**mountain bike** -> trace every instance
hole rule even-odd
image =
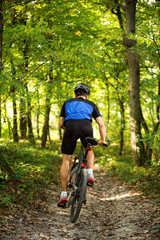
[[[71,169],[70,178],[68,184],[68,189],[69,193],[68,198],[68,202],[66,207],[70,207],[71,205],[70,221],[71,223],[75,223],[79,215],[81,210],[82,204],[86,204],[86,199],[87,179],[87,169],[86,171],[87,157],[88,151],[92,151],[92,146],[94,146],[98,144],[98,140],[94,138],[88,137],[86,137],[84,141],[84,145],[87,146],[85,150],[84,149],[82,145],[81,147],[79,155],[80,156],[75,156],[75,158]],[[110,143],[109,139],[107,144],[103,144],[104,146],[108,147]]]

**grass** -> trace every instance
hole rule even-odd
[[[38,197],[45,197],[44,190],[47,187],[51,187],[55,185],[59,185],[59,170],[61,162],[60,147],[60,143],[54,142],[52,148],[45,149],[40,147],[34,147],[27,143],[22,143],[16,144],[10,143],[3,154],[3,156],[8,163],[12,169],[14,173],[14,177],[11,178],[6,172],[0,172],[0,206],[3,207],[13,206],[15,204],[21,204],[25,206],[29,205],[32,202]],[[2,153],[2,146],[1,151]]]
[[[60,148],[61,144],[59,141],[55,141],[50,148],[33,147],[28,143],[17,143],[19,144],[9,143],[4,151],[3,156],[11,167],[15,175],[12,179],[6,172],[0,172],[0,206],[1,208],[13,206],[18,204],[27,207],[34,203],[37,199],[46,198],[44,190],[46,188],[53,188],[59,185],[59,170],[61,163],[61,155]],[[136,186],[146,194],[155,198],[158,204],[160,203],[160,163],[156,162],[153,163],[152,167],[147,169],[142,167],[135,167],[132,162],[130,151],[126,150],[124,155],[120,157],[118,156],[117,151],[118,147],[113,145],[108,148],[94,147],[94,150],[96,161],[106,169],[108,175],[113,176],[124,181],[128,184],[133,184]],[[3,151],[5,143],[3,142],[0,146],[0,155]]]

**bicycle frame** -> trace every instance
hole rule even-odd
[[[75,182],[73,186],[70,186],[73,188],[73,192],[76,192],[77,191],[77,187],[78,177],[80,174],[83,168],[85,168],[87,163],[87,157],[88,151],[92,150],[92,148],[91,147],[87,147],[85,150],[85,154],[84,151],[84,149],[82,145],[81,144],[80,155],[79,153],[79,158],[77,157],[75,157],[73,165],[71,169],[71,171],[75,168],[77,164],[76,161],[78,158],[78,167],[77,165],[78,170],[76,174],[76,177]],[[70,199],[71,194],[70,196],[69,194],[68,199]],[[71,206],[70,205],[69,203],[67,207]]]
[[[87,155],[89,150],[87,150],[89,149],[85,150],[85,154],[84,151],[83,146],[81,146],[80,155],[79,155],[78,170],[78,174],[80,172],[81,168],[85,168],[86,167],[87,159]]]
[[[78,178],[79,175],[83,168],[85,168],[87,163],[87,157],[88,151],[89,151],[93,148],[88,148],[85,150],[85,154],[84,151],[83,146],[81,146],[81,150],[80,151],[78,165],[78,169],[75,182],[75,186],[76,186]]]
[[[77,155],[74,160],[73,167],[72,165],[71,172],[75,167],[77,165],[76,160],[79,159],[78,162],[78,174],[80,171],[82,166],[83,169],[86,165],[87,161],[87,157],[88,151],[93,150],[91,149],[93,148],[89,147],[85,150],[85,154],[84,151],[84,149],[82,145],[81,147],[79,157],[78,159]]]
[[[80,154],[79,152],[79,157],[75,157],[71,170],[70,177],[68,184],[68,186],[71,190],[68,197],[68,202],[66,207],[67,207],[71,206],[71,210],[70,219],[71,223],[75,223],[79,215],[81,210],[82,204],[86,204],[86,200],[87,180],[87,169],[85,169],[87,164],[87,157],[88,151],[92,151],[92,146],[98,144],[98,140],[93,138],[87,137],[86,137],[84,141],[85,148],[81,144]],[[107,147],[108,146],[110,142],[108,140],[108,144],[102,144]]]

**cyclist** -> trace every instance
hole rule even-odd
[[[56,205],[60,207],[65,207],[68,201],[67,196],[67,186],[69,178],[70,172],[70,165],[73,153],[76,147],[77,140],[80,138],[83,145],[84,145],[84,141],[85,137],[93,137],[92,118],[93,117],[96,121],[98,123],[100,135],[101,138],[98,145],[102,145],[107,142],[105,142],[106,133],[106,129],[100,113],[98,107],[92,102],[87,99],[90,94],[90,89],[86,84],[80,83],[74,88],[75,97],[65,101],[62,107],[60,116],[59,125],[64,131],[65,129],[61,148],[62,152],[62,163],[60,171],[61,188],[61,192],[60,199]],[[94,154],[92,150],[88,152],[87,159],[87,178],[88,176],[87,183],[89,186],[94,185],[93,165],[94,163]]]

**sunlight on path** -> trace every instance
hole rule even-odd
[[[134,193],[130,191],[130,192],[122,194],[122,195],[119,194],[115,196],[111,197],[104,198],[100,198],[100,200],[105,201],[118,200],[130,197],[142,195],[139,193]]]

